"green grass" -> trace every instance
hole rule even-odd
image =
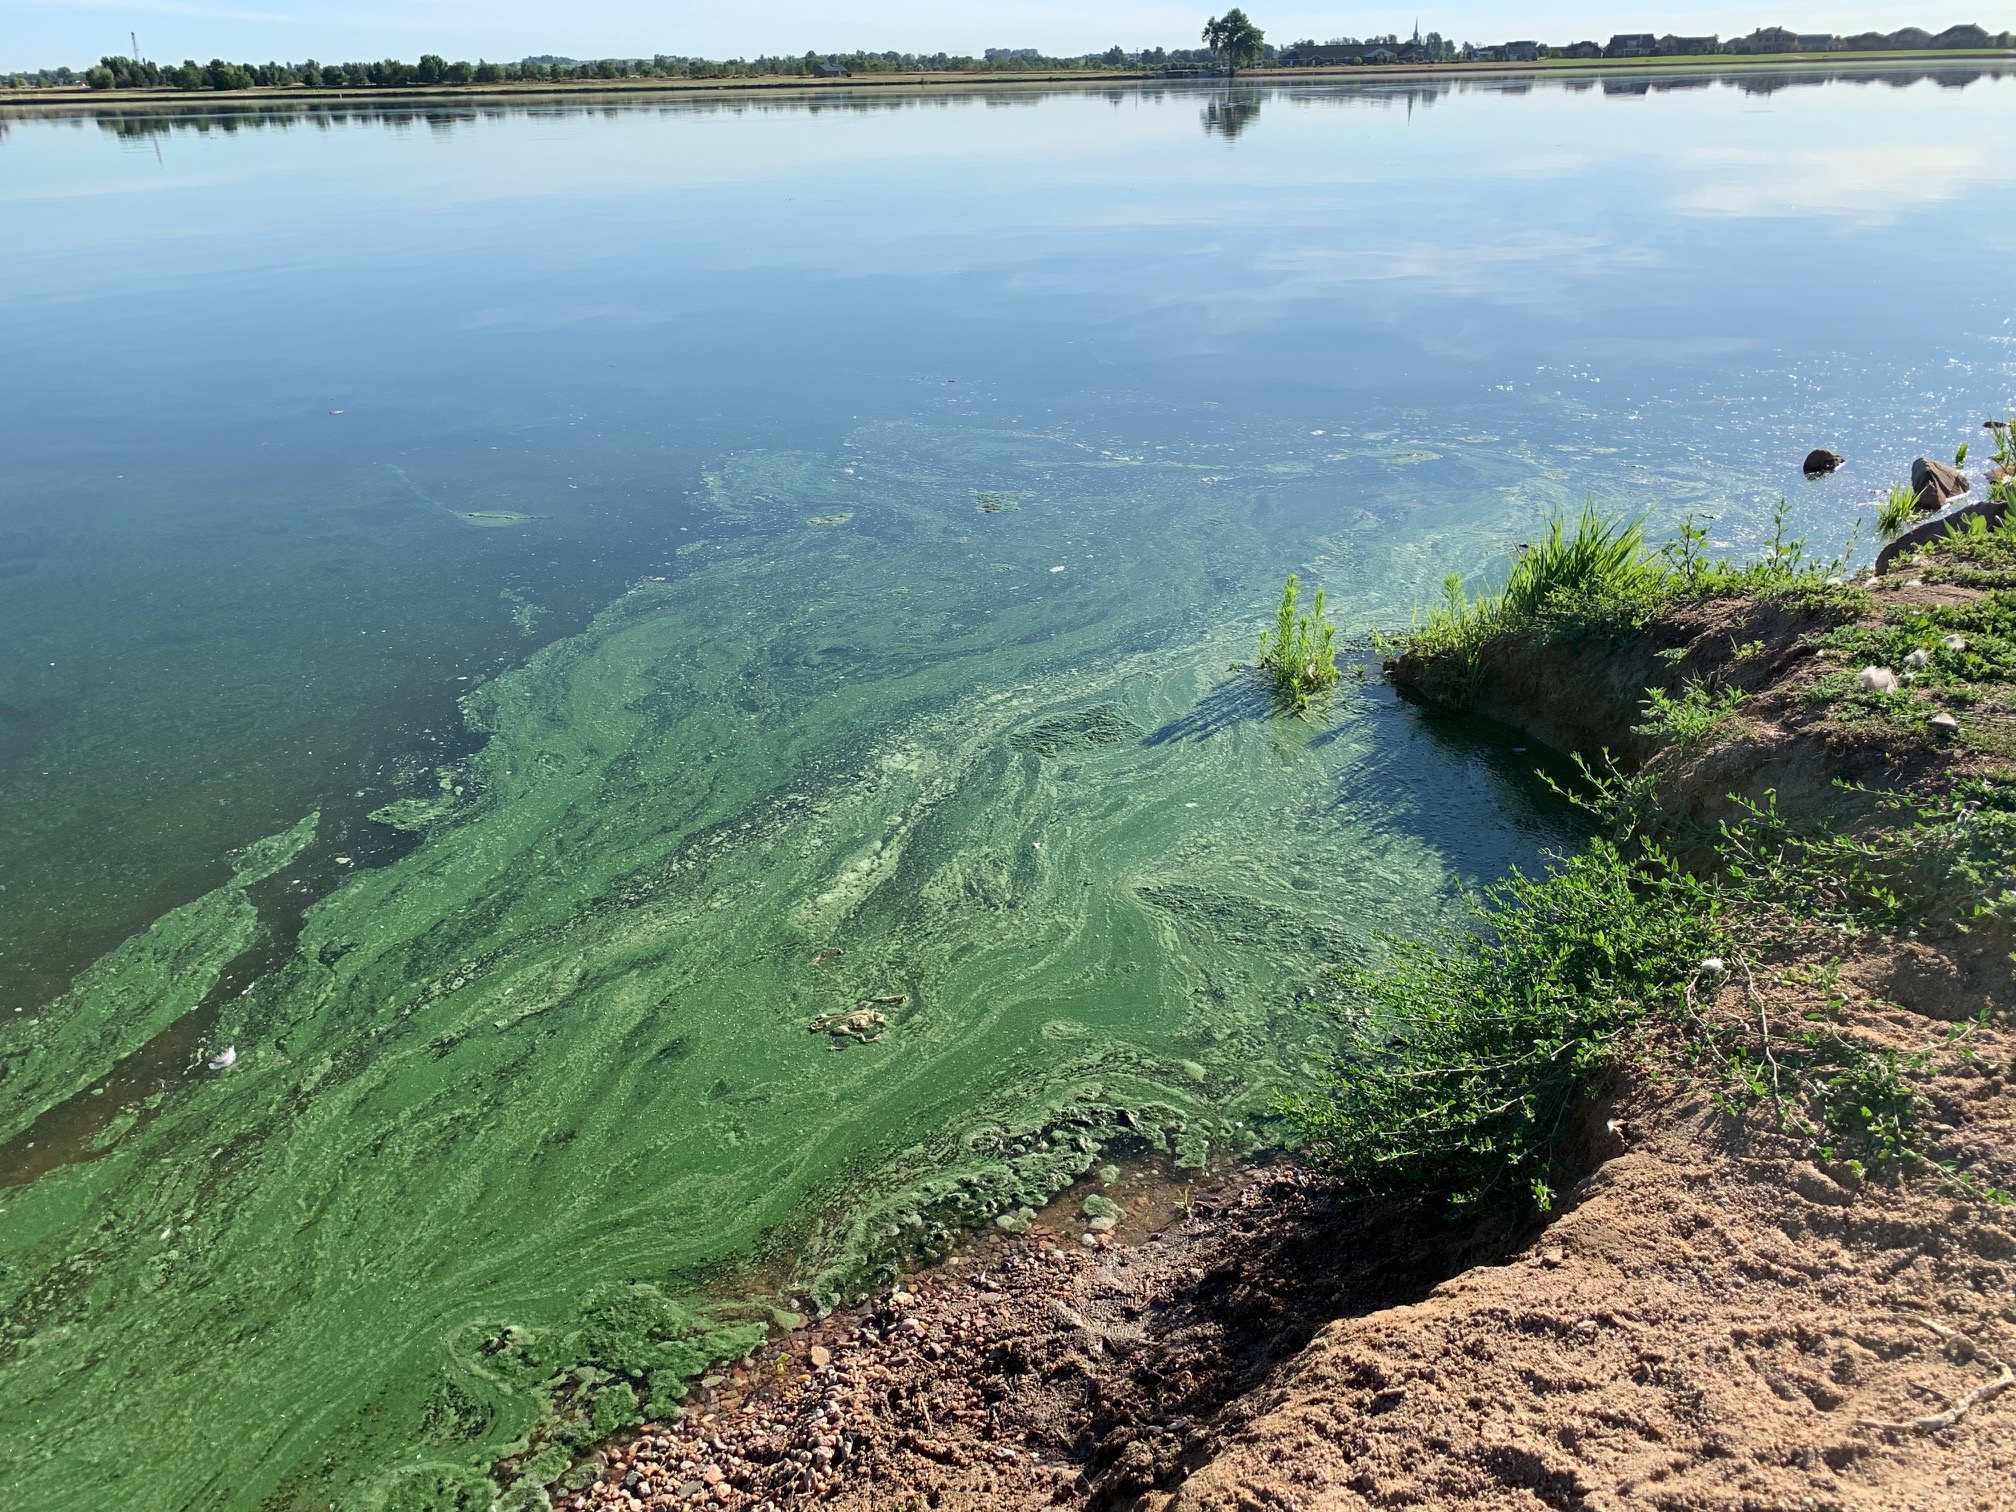
[[[1444,581],[1444,601],[1405,637],[1405,647],[1431,663],[1440,663],[1452,702],[1467,703],[1482,689],[1482,647],[1500,636],[1516,636],[1533,643],[1588,639],[1615,649],[1630,644],[1647,624],[1674,604],[1751,594],[1844,620],[1867,610],[1867,593],[1839,580],[1854,549],[1854,536],[1841,556],[1825,560],[1808,555],[1804,540],[1786,535],[1788,509],[1782,500],[1773,518],[1773,534],[1760,558],[1744,564],[1707,557],[1702,550],[1708,530],[1689,515],[1666,546],[1647,545],[1644,520],[1601,515],[1586,505],[1572,525],[1556,518],[1538,545],[1523,547],[1514,559],[1502,590],[1469,595],[1454,574]]]
[[[1895,484],[1879,508],[1877,524],[1879,537],[1886,542],[1896,539],[1910,527],[1912,517],[1917,508],[1916,496],[1906,483]]]

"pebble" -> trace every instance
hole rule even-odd
[[[830,1352],[825,1346],[814,1344],[809,1351],[809,1359],[814,1369],[825,1369],[831,1362],[832,1357]]]

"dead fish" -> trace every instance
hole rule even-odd
[[[811,959],[810,964],[816,967],[831,961],[840,959],[843,953],[840,948],[831,947],[818,950]]]
[[[213,1072],[223,1071],[234,1065],[237,1058],[236,1046],[229,1046],[218,1055],[207,1062],[207,1069]]]

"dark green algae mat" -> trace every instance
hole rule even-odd
[[[720,534],[689,546],[679,579],[641,582],[589,626],[469,696],[466,717],[487,739],[431,803],[405,806],[423,842],[321,899],[275,967],[222,1005],[211,1045],[239,1056],[109,1125],[93,1154],[5,1195],[0,1222],[0,1501],[12,1508],[486,1508],[513,1479],[496,1468],[569,1421],[603,1432],[676,1404],[692,1374],[762,1338],[782,1307],[839,1300],[897,1261],[942,1252],[962,1225],[1015,1216],[1095,1165],[1118,1139],[1200,1164],[1264,1141],[1268,1098],[1334,1043],[1326,1021],[1297,1003],[1327,962],[1356,958],[1381,928],[1418,934],[1455,918],[1452,866],[1487,872],[1529,857],[1560,821],[1422,730],[1381,691],[1347,689],[1322,725],[1277,718],[1238,672],[1283,566],[1265,525],[1278,478],[1110,455],[1056,437],[864,430],[837,456],[765,453],[732,458],[707,480]],[[263,929],[249,890],[315,843],[315,816],[235,857],[233,878],[106,956],[7,1045],[0,1136],[11,1138],[209,996]],[[1344,513],[1323,576],[1351,613],[1390,621],[1406,583],[1474,518]],[[818,1016],[896,997],[873,1044],[809,1032]],[[1489,448],[1451,475],[1466,497],[1531,478]],[[569,1456],[550,1448],[508,1497],[525,1508]]]

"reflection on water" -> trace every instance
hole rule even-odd
[[[2004,74],[1838,71],[830,94],[428,108],[296,104],[1,117],[0,445],[0,1183],[0,1502],[488,1506],[487,1469],[577,1381],[615,1421],[672,1391],[708,1326],[674,1309],[753,1260],[797,1297],[829,1298],[1070,1176],[1118,1136],[1208,1161],[1268,1138],[1267,1099],[1331,1041],[1297,1003],[1324,968],[1461,917],[1460,894],[1574,833],[1505,732],[1424,717],[1378,684],[1365,631],[1403,625],[1450,571],[1487,581],[1549,515],[1578,506],[1710,520],[1722,549],[1746,550],[1784,495],[1795,532],[1831,551],[1918,453],[1946,454],[2016,387],[1997,307],[2013,135]],[[1249,672],[1255,637],[1289,570],[1328,588],[1358,666],[1321,720],[1284,718]],[[811,1024],[880,1000],[891,1031],[873,1046],[835,1043]],[[609,1308],[644,1285],[654,1333],[612,1340]],[[1950,207],[1936,239],[1897,234],[1927,203]],[[1828,480],[1798,472],[1816,444],[1850,457]]]
[[[1263,94],[1257,90],[1231,90],[1206,102],[1201,113],[1202,124],[1207,134],[1219,135],[1229,142],[1237,139],[1260,114]]]
[[[521,116],[555,120],[646,112],[690,116],[857,114],[1038,106],[1046,96],[1097,94],[1109,102],[1157,104],[1207,94],[1201,113],[1209,132],[1236,138],[1269,98],[1337,106],[1401,104],[1426,108],[1452,95],[1516,96],[1547,90],[1623,97],[1726,88],[1751,96],[1841,85],[1908,87],[1922,83],[1955,91],[2008,73],[2002,65],[1883,66],[1777,69],[1685,69],[1664,73],[1533,75],[1248,83],[1236,86],[1143,84],[1074,87],[1050,85],[948,85],[906,90],[850,89],[734,91],[660,99],[614,96],[589,101],[514,97],[479,103],[380,104],[324,100],[149,104],[143,100],[49,106],[0,101],[0,135],[12,118],[88,118],[101,130],[119,137],[373,123],[404,130],[422,124],[437,132]]]

